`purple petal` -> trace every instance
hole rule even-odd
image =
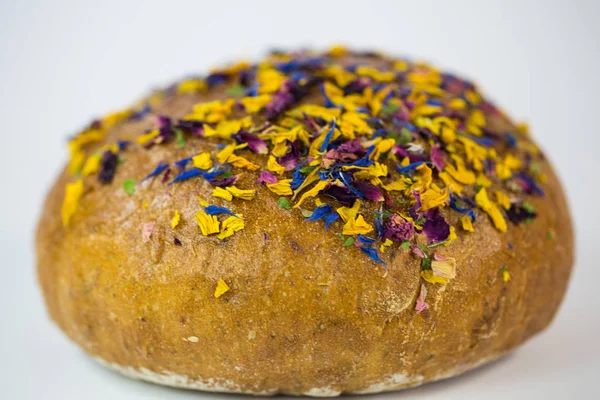
[[[266,142],[254,135],[243,130],[240,130],[239,132],[231,136],[239,143],[247,143],[249,148],[254,152],[260,154],[268,154],[268,148]]]
[[[278,182],[278,180],[276,176],[271,172],[266,170],[262,170],[258,179],[258,183],[266,183],[273,184]]]
[[[445,165],[446,161],[446,155],[441,149],[439,145],[434,145],[433,147],[432,145],[430,157],[433,164],[438,170],[438,171],[442,171]]]
[[[434,208],[427,211],[425,215],[426,220],[423,226],[423,232],[427,238],[429,243],[441,242],[447,239],[450,234],[450,227],[441,214],[438,208]]]
[[[334,198],[336,200],[342,205],[348,207],[352,207],[357,197],[354,193],[345,187],[335,185],[331,185],[320,193],[324,194],[323,195]]]
[[[410,241],[413,237],[415,233],[414,225],[403,218],[397,214],[392,214],[388,222],[384,225],[383,239],[389,239],[396,242]]]
[[[278,117],[281,113],[287,109],[295,102],[305,95],[307,91],[305,87],[290,79],[284,82],[279,90],[274,94],[272,99],[266,106],[266,117],[268,120],[272,120]]]
[[[530,219],[534,219],[537,215],[535,211],[526,208],[519,204],[511,204],[511,206],[507,212],[508,217],[513,223],[518,224]]]
[[[295,169],[299,162],[300,157],[300,153],[298,148],[299,146],[298,140],[292,143],[290,151],[286,154],[278,159],[278,163],[284,167],[285,171],[290,171]]]
[[[98,176],[98,180],[102,183],[106,184],[111,183],[113,179],[116,172],[116,168],[118,163],[118,159],[117,155],[112,152],[108,150],[103,153],[101,161],[100,172]]]
[[[368,182],[364,181],[357,181],[352,184],[358,190],[364,195],[366,199],[374,201],[383,201],[384,197],[382,192],[379,188],[372,184]]]
[[[365,77],[360,77],[356,79],[347,84],[343,89],[344,93],[344,95],[356,94],[357,93],[362,93],[364,89],[370,85],[371,84],[371,80],[369,78]]]
[[[177,123],[176,127],[192,134],[196,136],[204,136],[204,124],[202,121],[194,120],[181,120]]]
[[[220,187],[225,187],[233,185],[236,181],[237,179],[237,175],[233,175],[228,177],[222,178],[214,178],[210,180],[209,179],[209,183],[213,186]]]
[[[361,156],[365,154],[365,150],[362,148],[361,144],[360,139],[354,139],[343,143],[339,146],[338,146],[336,150],[341,153],[360,153]]]
[[[157,116],[157,121],[159,128],[159,129],[170,128],[171,128],[172,125],[171,118],[167,116],[162,115],[158,115],[160,116]]]

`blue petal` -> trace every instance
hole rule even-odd
[[[450,202],[451,208],[458,212],[469,215],[469,216],[474,223],[476,218],[472,209],[471,209],[467,207],[464,208],[459,206],[456,201],[454,196],[450,192]]]
[[[419,166],[425,163],[426,162],[420,161],[418,162],[412,163],[407,165],[407,166],[402,167],[398,167],[396,168],[398,172],[403,173],[407,172],[413,169],[415,169]]]
[[[374,162],[374,160],[369,160],[368,155],[364,157],[363,157],[351,164],[351,165],[363,167],[367,167],[373,164]]]
[[[335,108],[336,106],[327,95],[325,89],[325,87],[322,83],[320,86],[320,90],[325,100],[325,107],[330,108]]]
[[[132,142],[124,140],[121,140],[117,142],[119,149],[119,151],[123,151],[127,149],[125,148]]]
[[[517,140],[514,136],[509,133],[505,133],[505,137],[508,142],[510,147],[514,147],[513,148],[517,146]]]
[[[166,169],[168,168],[168,164],[164,163],[161,161],[154,171],[153,171],[145,177],[143,178],[141,182],[145,182],[144,181],[153,177],[161,173]]]
[[[376,219],[375,222],[376,227],[377,231],[377,237],[382,237],[383,235],[383,230],[382,223],[380,219]]]
[[[331,213],[325,217],[325,226],[327,230],[330,224],[338,219],[339,219],[339,215],[337,212],[333,212]]]
[[[361,234],[359,235],[358,236],[358,240],[363,244],[367,245],[371,244],[375,242],[375,239],[370,238],[365,236]]]
[[[301,186],[305,179],[304,175],[302,174],[300,170],[301,168],[301,164],[299,164],[296,168],[293,174],[292,178],[292,182],[290,183],[290,187],[294,190]]]
[[[176,165],[179,167],[184,168],[191,160],[193,156],[188,157],[181,160],[176,161],[175,164]]]
[[[205,212],[210,215],[216,215],[224,213],[233,216],[237,218],[240,218],[232,212],[226,208],[212,205],[210,205],[205,207]]]
[[[366,254],[374,261],[381,264],[386,265],[384,261],[379,258],[379,252],[374,248],[363,246],[359,248]]]
[[[194,177],[201,176],[202,176],[203,171],[199,169],[195,168],[197,169],[192,169],[188,171],[184,171],[177,175],[173,181],[169,183],[169,185],[174,183],[177,182],[183,181]]]
[[[177,175],[173,181],[168,184],[172,184],[181,181],[189,179],[194,177],[201,176],[207,180],[211,180],[225,172],[224,170],[220,170],[212,172],[206,172],[197,168],[195,168],[188,171],[184,171]]]
[[[304,220],[307,221],[316,221],[321,219],[327,215],[327,214],[331,213],[332,209],[331,205],[327,204],[317,207],[313,212],[313,214],[309,217]]]
[[[335,118],[332,122],[332,125],[325,138],[320,148],[320,152],[324,152],[326,151],[332,136],[335,130],[336,126],[336,122]]]

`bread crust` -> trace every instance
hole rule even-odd
[[[436,252],[457,259],[457,276],[445,285],[428,285],[429,312],[417,314],[414,309],[421,285],[419,258],[394,246],[384,253],[389,272],[363,255],[357,246],[342,247],[338,237],[318,224],[307,223],[300,214],[282,210],[277,203],[278,196],[261,186],[252,202],[236,199],[230,205],[248,221],[243,232],[224,240],[200,235],[193,216],[200,209],[198,198],[211,199],[212,186],[204,180],[187,181],[167,187],[154,178],[139,185],[134,198],[125,194],[120,183],[128,176],[137,181],[162,160],[174,161],[190,154],[172,143],[148,151],[139,147],[130,148],[114,182],[105,186],[88,176],[78,210],[67,230],[62,226],[61,211],[64,185],[72,180],[65,170],[48,193],[37,232],[38,275],[50,316],[70,338],[92,356],[142,379],[170,384],[157,376],[179,376],[174,385],[198,389],[263,394],[285,393],[318,396],[385,391],[422,384],[501,356],[545,328],[555,315],[567,287],[573,260],[573,234],[567,205],[560,184],[547,161],[541,163],[548,176],[544,197],[528,198],[539,214],[531,223],[511,226],[505,234],[497,231],[484,213],[476,210],[478,221],[476,232],[457,231],[458,239]],[[182,118],[197,101],[220,97],[223,93],[172,96],[159,106],[159,113]],[[152,124],[148,118],[115,126],[97,147],[120,138],[134,137]],[[195,151],[217,152],[213,140],[189,139]],[[239,174],[238,187],[255,186],[256,173],[244,171]],[[154,221],[155,229],[146,244],[141,239],[141,225]],[[232,289],[217,299],[213,295],[219,278]],[[175,231],[169,227],[174,210],[179,210],[182,220]],[[503,282],[499,267],[508,266],[511,281]],[[250,160],[264,167],[264,158],[248,156]],[[181,239],[182,246],[174,245],[174,237]]]

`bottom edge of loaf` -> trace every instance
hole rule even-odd
[[[130,378],[170,387],[210,392],[233,393],[261,396],[272,396],[280,394],[297,396],[301,395],[313,397],[334,397],[344,394],[373,394],[410,388],[422,385],[427,382],[433,382],[454,377],[479,366],[496,360],[502,357],[506,352],[502,352],[482,359],[475,362],[454,367],[426,380],[420,375],[393,374],[360,390],[339,390],[327,387],[316,387],[300,392],[290,392],[276,388],[260,390],[244,388],[239,384],[231,380],[222,380],[213,378],[199,379],[191,379],[187,376],[168,371],[156,372],[143,367],[137,368],[110,362],[98,356],[94,357],[97,362],[106,367]]]

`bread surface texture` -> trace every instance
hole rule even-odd
[[[566,290],[573,261],[573,232],[565,198],[555,173],[522,125],[517,125],[479,93],[473,84],[421,63],[335,47],[326,52],[275,52],[256,64],[238,63],[157,91],[130,108],[95,121],[69,142],[71,160],[48,194],[37,230],[38,277],[50,316],[68,336],[94,358],[129,376],[171,386],[211,391],[322,396],[395,390],[449,377],[502,356],[544,328],[552,321]]]

